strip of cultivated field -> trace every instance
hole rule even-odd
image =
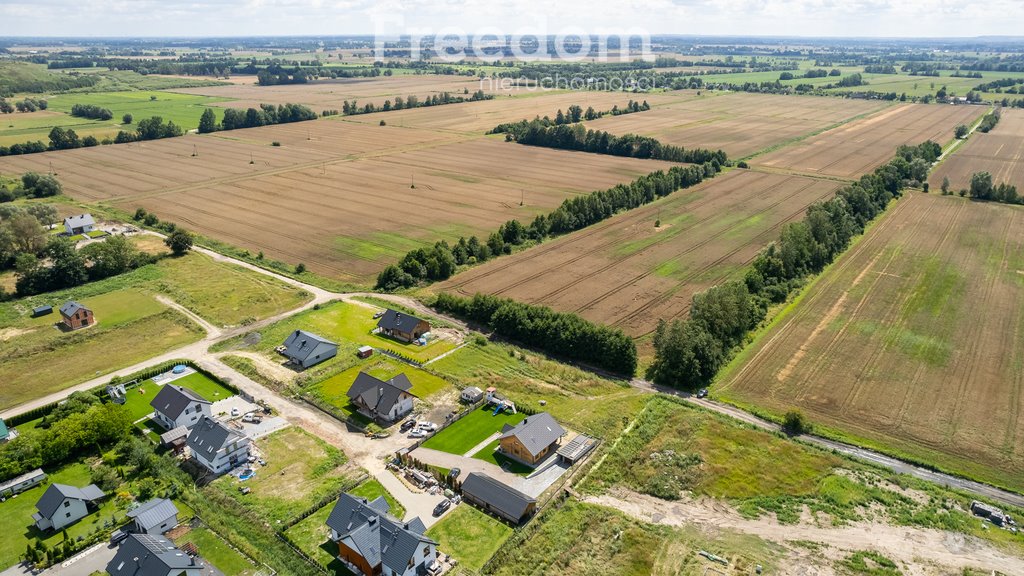
[[[667,167],[670,163],[522,146],[491,138],[446,135],[417,129],[333,121],[315,121],[124,145],[0,158],[0,173],[56,172],[66,192],[77,200],[108,203],[129,213],[140,207],[204,235],[290,264],[304,262],[312,271],[344,281],[371,283],[379,271],[409,250],[444,239],[454,243],[460,235],[487,235],[508,219],[531,222],[536,215],[549,212],[568,197],[610,187]]]
[[[943,145],[953,139],[955,127],[960,124],[969,125],[986,112],[987,108],[980,106],[968,106],[904,104],[886,109],[873,115],[812,137],[756,159],[754,163],[762,166],[785,169],[804,173],[856,178],[871,171],[889,160],[899,145],[915,145],[930,139]],[[846,104],[853,101],[841,100]]]
[[[688,310],[693,295],[725,280],[742,269],[765,245],[776,239],[783,223],[800,218],[811,203],[831,196],[839,183],[811,178],[737,170],[639,209],[635,209],[580,231],[508,257],[501,258],[462,273],[436,287],[441,291],[455,291],[468,296],[478,292],[500,295],[521,301],[547,305],[562,311],[577,312],[589,320],[618,326],[634,337],[651,333],[660,318],[676,318]]]
[[[985,171],[992,174],[994,183],[1006,183],[1015,185],[1019,191],[1024,191],[1024,111],[1013,109],[1003,108],[1001,120],[990,133],[976,132],[935,170],[930,179],[931,186],[936,190],[940,188],[944,177],[948,177],[953,191],[969,188],[972,174]]]
[[[736,360],[717,385],[720,397],[779,413],[797,406],[814,422],[947,469],[968,472],[982,480],[1018,490],[1024,488],[1024,420],[1024,257],[1024,210],[1010,206],[975,203],[954,197],[912,194],[899,201],[866,237],[818,280],[794,309]]]
[[[756,152],[817,131],[866,113],[881,109],[888,104],[878,101],[736,93],[720,93],[704,92],[699,98],[696,91],[672,92],[691,95],[688,99],[640,113],[604,118],[586,123],[588,128],[607,131],[617,135],[632,133],[654,137],[665,143],[683,146],[725,150],[732,158],[741,158]]]

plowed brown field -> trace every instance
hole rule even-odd
[[[543,304],[562,311],[576,312],[591,320],[617,326],[636,337],[652,332],[660,318],[671,319],[687,312],[693,295],[719,283],[740,271],[764,246],[777,238],[781,224],[801,217],[809,204],[832,195],[839,183],[810,178],[738,170],[718,177],[689,190],[678,192],[661,201],[624,213],[588,228],[522,252],[470,269],[437,286],[438,291],[455,291],[469,296],[477,292],[495,294],[526,302]],[[655,228],[655,221],[661,218],[661,228]]]
[[[975,106],[903,104],[894,106],[862,119],[812,137],[756,159],[754,163],[764,166],[792,170],[799,172],[855,178],[868,173],[891,158],[899,145],[915,145],[930,139],[944,145],[953,139],[955,127],[960,124],[970,124],[986,112],[987,108]],[[842,100],[847,103],[854,101]]]
[[[528,147],[489,138],[468,138],[394,126],[375,126],[332,120],[316,121],[149,142],[0,158],[0,173],[55,170],[67,193],[78,200],[107,203],[129,213],[140,207],[203,235],[292,264],[303,262],[313,271],[344,281],[371,284],[378,272],[410,249],[471,234],[485,236],[513,217],[525,222],[550,211],[568,197],[612,186],[671,165],[661,162]]]
[[[656,106],[656,101],[648,99],[654,109],[644,112],[604,118],[586,123],[588,127],[616,134],[632,133],[654,137],[665,143],[683,146],[722,149],[735,158],[741,158],[798,137],[811,134],[836,124],[885,107],[885,103],[876,101],[738,93],[720,93],[704,92],[698,98],[695,91],[671,92],[671,94],[689,94],[689,99],[663,106]]]
[[[994,183],[1006,183],[1015,185],[1020,193],[1024,193],[1024,111],[1015,109],[1003,109],[1000,123],[989,133],[976,132],[934,171],[930,179],[931,186],[935,191],[940,188],[944,177],[948,177],[953,191],[969,188],[971,176],[977,172],[987,171],[992,173]]]
[[[716,392],[726,399],[780,413],[797,406],[813,423],[840,430],[870,444],[897,450],[907,456],[1017,490],[1024,488],[1024,282],[1024,208],[971,202],[955,197],[912,194],[898,201],[863,239],[810,287],[803,299],[741,355],[721,377]]]

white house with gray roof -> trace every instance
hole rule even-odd
[[[95,221],[91,214],[86,213],[67,217],[64,220],[65,232],[70,235],[86,234],[92,231],[95,227]]]
[[[389,506],[382,496],[372,501],[342,493],[325,523],[331,530],[331,538],[338,546],[338,557],[352,572],[366,576],[409,576],[425,574],[438,557],[437,543],[424,535],[426,529],[419,517],[405,523],[389,515]]]
[[[206,469],[215,474],[222,474],[243,463],[248,459],[251,440],[241,432],[233,430],[221,422],[204,415],[192,429],[187,439],[187,445],[193,458]]]
[[[54,483],[48,487],[36,504],[37,512],[32,517],[38,529],[42,531],[52,530],[57,531],[87,516],[97,501],[105,497],[105,493],[93,484],[80,488],[63,484]]]
[[[505,455],[535,468],[544,458],[557,449],[561,438],[567,433],[547,411],[524,418],[520,423],[513,426],[507,424],[502,428],[499,440],[499,450]]]
[[[211,416],[211,402],[189,388],[172,384],[165,384],[150,403],[154,410],[153,419],[166,429],[171,430],[180,427],[190,428],[196,424],[202,416]]]
[[[146,534],[132,534],[121,543],[116,553],[106,567],[106,572],[111,576],[201,576],[204,566],[163,537]]]
[[[338,345],[315,334],[301,330],[294,330],[284,341],[282,354],[288,358],[291,363],[304,369],[336,356],[338,351]]]
[[[360,413],[374,420],[384,422],[394,422],[413,411],[415,395],[410,392],[412,384],[403,372],[386,381],[381,380],[364,372],[360,372],[347,393],[350,400]]]
[[[161,535],[172,529],[178,525],[178,510],[171,500],[164,498],[150,500],[127,512],[127,517],[133,520],[133,532],[155,535]]]

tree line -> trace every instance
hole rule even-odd
[[[528,346],[535,347],[560,357],[578,361],[613,372],[630,376],[637,370],[637,352],[633,340],[619,329],[593,323],[574,314],[556,312],[547,307],[532,305],[488,295],[477,294],[472,298],[465,298],[441,292],[432,306],[441,312],[453,314],[486,325],[497,334]]]
[[[113,139],[108,137],[100,140],[91,135],[82,138],[72,129],[67,129],[59,126],[52,128],[48,136],[49,144],[39,141],[35,141],[4,146],[0,146],[0,156],[31,154],[57,150],[63,150],[102,145],[108,145],[181,136],[185,133],[182,128],[171,121],[165,123],[161,117],[155,116],[138,122],[134,131],[120,130]],[[128,120],[130,115],[126,115],[124,119]]]
[[[102,120],[109,120],[113,118],[113,112],[109,109],[94,105],[88,104],[74,104],[71,109],[71,115],[77,117]]]
[[[971,198],[1009,204],[1024,204],[1024,198],[1019,195],[1015,185],[1004,183],[994,184],[992,175],[986,171],[973,173],[967,193]],[[948,178],[943,181],[943,194],[948,195],[952,193],[948,190]]]
[[[574,124],[583,121],[592,121],[608,115],[615,116],[650,110],[650,106],[645,99],[642,103],[630,99],[624,108],[619,108],[618,105],[613,105],[612,109],[605,111],[596,111],[591,105],[584,111],[581,106],[577,105],[568,106],[566,113],[558,109],[554,119],[546,115],[542,118],[538,116],[533,119],[545,127],[567,124]],[[528,122],[523,120],[500,124],[486,133],[495,134],[511,132],[519,129]]]
[[[886,209],[892,199],[899,196],[905,187],[926,180],[931,164],[941,155],[941,146],[930,141],[917,146],[901,146],[893,160],[856,182],[839,190],[833,198],[810,206],[803,220],[784,225],[779,239],[760,253],[749,266],[742,280],[731,281],[694,296],[688,318],[659,323],[654,337],[655,359],[646,375],[659,384],[692,390],[708,384],[755,327],[764,320],[769,306],[782,302],[812,274],[819,272],[842,252],[856,235],[861,234],[869,222]]]
[[[404,255],[397,265],[389,265],[378,276],[375,288],[387,291],[413,286],[422,281],[439,281],[451,277],[460,265],[473,265],[512,251],[513,247],[578,230],[610,217],[619,212],[641,206],[680,189],[687,188],[715,175],[720,169],[710,162],[702,165],[675,166],[666,171],[658,171],[642,176],[630,183],[567,199],[557,208],[547,215],[539,215],[527,226],[514,219],[503,224],[482,243],[475,235],[469,238],[461,237],[453,247],[445,241],[439,241],[432,247],[413,250]]]
[[[400,97],[396,97],[394,103],[388,98],[380,107],[372,103],[368,103],[360,107],[356,100],[343,102],[342,113],[346,115],[354,115],[433,106],[487,100],[493,99],[494,95],[486,94],[481,89],[470,94],[468,89],[464,89],[463,95],[454,95],[448,91],[432,95],[422,99],[414,95],[407,96],[404,100]]]
[[[260,104],[259,108],[249,108],[245,110],[228,108],[224,110],[222,123],[217,124],[215,113],[211,108],[205,109],[201,117],[198,129],[198,133],[208,133],[223,130],[229,130],[313,120],[319,116],[312,110],[304,105],[292,103],[275,106],[271,104]]]
[[[545,126],[538,120],[528,122],[524,121],[510,127],[506,134],[506,140],[517,142],[521,144],[645,159],[651,159],[696,164],[713,163],[717,169],[727,164],[728,160],[726,153],[722,150],[712,151],[701,148],[687,149],[683,147],[661,143],[655,138],[630,134],[616,136],[604,131],[586,129],[582,124],[570,124],[551,126]]]
[[[7,114],[13,113],[16,111],[21,113],[30,112],[34,112],[40,110],[46,110],[48,107],[48,101],[44,99],[27,97],[12,104],[3,98],[0,98],[0,113]]]
[[[979,124],[978,130],[984,133],[990,132],[998,123],[1001,118],[1001,108],[996,108],[992,111],[984,116]]]

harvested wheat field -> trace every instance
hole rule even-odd
[[[861,441],[900,452],[905,457],[975,476],[983,481],[1017,490],[1024,488],[1024,235],[1024,209],[933,195],[912,194],[898,201],[864,238],[808,289],[806,295],[738,358],[720,378],[715,390],[721,398],[780,414],[794,406],[802,410],[812,423],[840,431]]]
[[[306,105],[319,112],[325,109],[341,110],[344,101],[356,101],[360,105],[372,103],[378,106],[384,105],[385,100],[414,95],[420,99],[444,92],[449,92],[455,95],[471,94],[479,90],[494,94],[519,94],[523,89],[480,80],[474,77],[424,74],[420,75],[401,75],[388,77],[350,78],[323,80],[302,84],[263,86],[252,84],[241,84],[173,89],[173,92],[231,98],[232,102],[222,102],[214,105],[231,108],[257,107],[262,103],[272,104],[297,103]]]
[[[933,189],[938,190],[941,186],[944,177],[948,177],[953,191],[969,188],[972,174],[985,171],[992,174],[994,183],[1006,183],[1015,185],[1019,192],[1024,192],[1024,111],[1004,108],[1000,121],[990,133],[976,132],[936,169],[929,178]]]
[[[659,319],[677,318],[689,309],[692,296],[738,273],[766,245],[777,238],[782,224],[800,218],[811,203],[832,196],[839,183],[818,179],[738,170],[719,176],[692,189],[677,192],[663,200],[638,208],[540,246],[470,269],[435,287],[439,291],[452,291],[467,295],[482,292],[550,306],[559,311],[576,312],[590,320],[622,327],[630,335],[640,337],[653,331]],[[654,227],[660,217],[661,227]]]
[[[688,94],[689,98],[662,106],[652,98],[648,99],[653,108],[649,111],[605,118],[586,123],[588,128],[603,130],[618,135],[632,133],[654,137],[665,143],[695,148],[722,149],[734,158],[741,158],[802,136],[808,135],[886,106],[880,101],[855,100],[815,97],[802,97],[740,93],[724,93],[704,92],[698,97],[696,91],[686,90],[669,94]]]
[[[754,163],[763,166],[853,179],[869,172],[891,159],[899,145],[916,145],[930,139],[944,146],[954,138],[955,127],[960,124],[970,125],[988,110],[982,106],[925,104],[903,104],[894,106],[872,115],[789,146],[756,159]]]
[[[442,240],[455,241],[461,235],[487,235],[508,219],[531,220],[538,214],[550,212],[568,197],[606,188],[670,166],[663,162],[528,147],[487,138],[455,142],[426,131],[325,120],[148,142],[5,158],[0,161],[0,173],[47,170],[51,161],[68,194],[79,201],[103,202],[130,214],[139,207],[203,235],[291,264],[304,263],[313,271],[343,281],[370,284],[381,269],[399,259],[406,251]],[[271,139],[283,141],[282,147],[256,144]],[[306,130],[312,131],[314,140],[305,140]],[[200,151],[198,157],[191,157],[194,144]]]
[[[663,103],[676,102],[696,95],[677,92],[662,94],[628,95],[620,93],[595,91],[567,92],[537,91],[521,97],[499,97],[491,100],[436,107],[424,107],[408,110],[384,112],[346,117],[352,121],[377,125],[382,119],[392,125],[437,130],[482,133],[492,129],[499,124],[547,116],[553,119],[559,110],[566,111],[571,105],[579,105],[585,110],[591,106],[597,111],[610,111],[615,105],[623,109],[630,100],[646,101],[653,106]],[[652,114],[648,111],[635,116]]]

